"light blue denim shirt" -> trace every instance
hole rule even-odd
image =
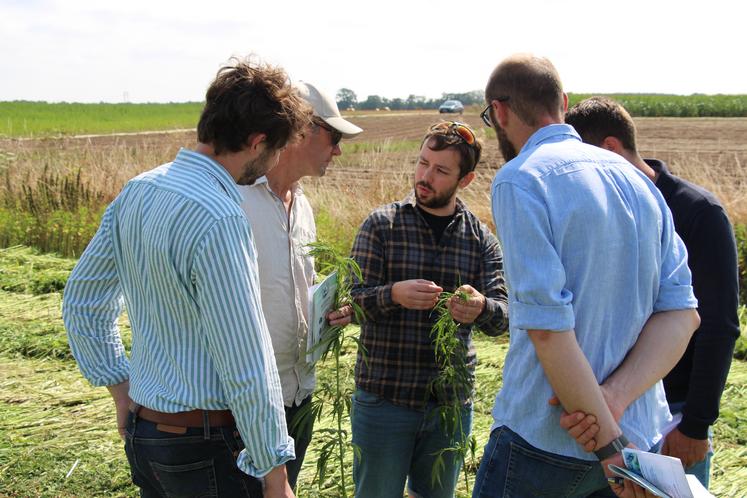
[[[495,399],[493,428],[506,425],[542,451],[594,461],[594,455],[586,452],[559,426],[560,408],[547,405],[552,391],[526,331],[532,329],[559,331],[572,329],[600,384],[623,361],[650,315],[659,311],[694,308],[698,305],[692,290],[685,246],[676,234],[670,212],[656,186],[619,155],[583,143],[571,125],[548,125],[533,134],[517,156],[498,172],[492,186],[492,207],[495,224],[504,252],[506,278],[509,290],[510,347],[504,364],[503,387]],[[662,437],[658,429],[671,418],[661,381],[628,407],[620,424],[626,436],[641,449],[648,449]]]
[[[250,226],[240,206],[241,196],[234,180],[220,164],[199,153],[182,149],[174,161],[133,178],[107,209],[98,230],[70,276],[64,292],[63,316],[71,348],[84,376],[95,386],[116,384],[129,379],[131,399],[146,407],[165,412],[179,412],[193,409],[232,410],[246,448],[238,455],[237,465],[245,472],[258,478],[295,456],[293,442],[287,433],[281,390],[270,337],[261,307],[256,255]],[[125,303],[132,328],[132,357],[126,357],[116,322]]]

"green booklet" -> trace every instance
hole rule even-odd
[[[319,360],[326,348],[326,341],[324,341],[324,332],[330,327],[326,317],[329,312],[333,311],[337,289],[337,272],[335,271],[326,277],[322,282],[311,287],[309,294],[309,303],[307,345],[306,359],[308,363],[314,363]]]

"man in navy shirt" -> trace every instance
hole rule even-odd
[[[688,472],[696,475],[704,486],[708,487],[711,455],[709,431],[719,414],[719,404],[730,366],[735,342],[739,335],[737,255],[733,231],[725,210],[711,192],[671,174],[664,163],[655,159],[642,159],[636,148],[636,132],[634,122],[623,106],[608,97],[593,97],[575,105],[566,115],[566,123],[573,126],[585,142],[613,151],[626,159],[651,180],[661,192],[672,213],[676,231],[686,245],[701,324],[690,341],[682,358],[664,379],[667,400],[674,415],[679,414],[679,422],[665,438],[661,452],[681,459]]]

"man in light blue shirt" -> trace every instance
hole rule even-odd
[[[493,411],[494,422],[475,485],[473,497],[546,496],[633,496],[631,484],[607,486],[607,463],[621,463],[620,448],[631,445],[647,450],[661,438],[658,429],[670,416],[660,380],[678,360],[698,322],[684,246],[675,233],[667,206],[655,186],[621,157],[582,143],[572,127],[562,124],[567,101],[556,70],[548,60],[529,55],[515,55],[498,64],[485,88],[488,105],[482,116],[495,130],[506,162],[492,184],[492,212],[504,253],[509,299],[511,344],[505,361],[502,390],[498,393]],[[594,416],[599,427],[594,450],[598,460],[589,461],[589,456],[558,423],[563,409],[547,404],[554,392],[567,412],[580,411]],[[598,386],[605,380],[605,392]]]
[[[64,293],[63,315],[71,348],[84,376],[95,386],[107,386],[115,402],[119,432],[123,436],[134,483],[140,487],[142,496],[215,496],[292,497],[284,464],[294,457],[293,441],[287,435],[281,389],[271,343],[261,308],[256,256],[250,226],[240,206],[241,196],[236,184],[250,184],[276,164],[280,151],[309,122],[309,109],[291,88],[282,69],[238,59],[221,69],[209,89],[198,128],[198,147],[193,151],[182,149],[173,161],[132,179],[105,212],[100,227],[71,274]],[[132,328],[132,351],[129,359],[125,354],[116,323],[125,304]]]

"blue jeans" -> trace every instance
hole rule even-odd
[[[709,488],[711,463],[713,453],[710,447],[703,461],[700,461],[685,469],[686,473],[695,475],[707,490]],[[685,404],[684,402],[677,402],[669,404],[670,412],[674,415],[681,412]],[[709,445],[712,449],[713,439],[713,434],[712,427],[709,427],[708,434]]]
[[[175,434],[158,430],[157,424],[137,418],[135,414],[130,414],[125,437],[125,450],[131,470],[132,482],[140,488],[140,496],[144,498],[159,497],[239,497],[262,498],[263,494],[260,481],[242,472],[236,465],[236,458],[244,446],[236,427],[190,428],[183,434]]]
[[[374,394],[358,389],[354,393],[351,417],[353,446],[355,445],[353,475],[356,488],[355,497],[360,498],[401,498],[408,477],[407,489],[412,495],[432,498],[452,498],[463,460],[452,451],[443,452],[444,466],[436,470],[440,480],[435,483],[431,479],[437,454],[442,450],[453,447],[456,443],[446,433],[435,410],[435,403],[430,403],[424,412],[395,405]],[[470,405],[462,410],[462,444],[466,441],[471,430],[472,410]]]
[[[616,497],[607,483],[601,466],[598,461],[588,461],[551,453],[535,448],[504,425],[492,431],[481,461],[473,490],[473,498],[517,497],[521,498],[540,497],[566,498],[577,497]]]

